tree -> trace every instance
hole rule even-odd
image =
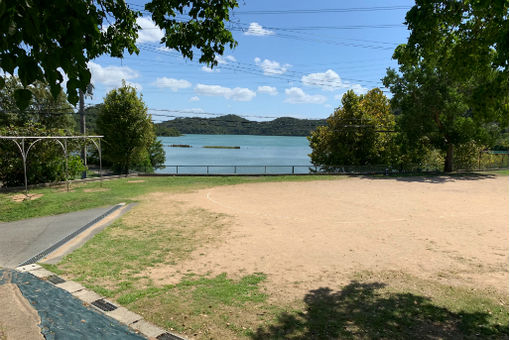
[[[154,138],[152,142],[149,147],[148,151],[150,163],[151,171],[156,169],[160,169],[163,168],[163,164],[164,164],[166,159],[164,150],[162,142],[157,139],[156,135],[154,135]]]
[[[0,1],[0,68],[4,72],[13,75],[16,69],[23,86],[14,93],[17,104],[23,109],[29,102],[32,93],[26,87],[38,81],[48,84],[54,97],[59,94],[65,74],[69,79],[66,84],[68,99],[74,105],[78,100],[78,88],[85,92],[91,77],[87,62],[104,54],[121,58],[126,50],[130,54],[140,52],[135,44],[140,27],[136,22],[137,17],[141,16],[141,12],[131,9],[124,0],[77,0],[47,1],[26,0],[22,1]],[[222,54],[226,45],[232,48],[237,44],[230,33],[225,27],[225,22],[229,21],[229,11],[237,6],[237,0],[216,0],[212,1],[198,0],[153,0],[145,5],[145,10],[151,12],[153,22],[166,33],[161,42],[167,47],[178,50],[186,58],[193,59],[195,50],[200,52],[200,62],[216,65],[215,54]],[[0,77],[0,88],[4,87],[5,77]],[[181,16],[188,17],[183,22]]]
[[[22,84],[17,77],[8,77],[5,85],[0,91],[0,135],[21,136],[71,135],[75,125],[72,114],[74,108],[67,102],[65,94],[61,92],[56,98],[52,96],[48,87],[42,83],[38,82],[28,87],[33,95],[28,106],[22,110],[16,105],[13,95],[16,89],[22,88]],[[27,160],[28,166],[28,183],[34,183],[49,182],[64,179],[64,155],[61,148],[55,141],[45,140],[37,143],[31,149]],[[0,182],[8,186],[20,185],[24,183],[23,169],[20,152],[12,141],[2,140],[0,144]],[[72,177],[84,168],[80,161],[72,155],[69,159],[69,175]],[[79,146],[73,141],[69,141],[68,147],[71,151]]]
[[[445,153],[444,171],[453,171],[454,147],[471,142],[490,144],[496,139],[492,133],[494,124],[508,124],[508,1],[469,0],[463,1],[433,0],[417,0],[416,5],[406,14],[406,22],[411,33],[407,43],[397,47],[393,56],[399,63],[399,72],[389,69],[382,83],[393,92],[392,104],[400,113],[398,124],[408,143],[417,147],[423,144],[428,144],[441,150]]]
[[[144,103],[141,96],[138,96],[135,88],[124,83],[122,87],[110,91],[106,96],[102,107],[97,118],[97,128],[99,133],[104,136],[104,148],[103,153],[105,160],[111,162],[114,170],[126,173],[137,165],[150,163],[150,156],[149,151],[155,140],[154,126],[147,112],[147,108]]]
[[[14,99],[14,94],[16,90],[23,87],[18,77],[13,76],[6,79],[5,86],[0,89],[0,125],[7,126],[11,125],[17,127],[38,123],[44,128],[49,129],[58,129],[73,130],[75,124],[72,116],[73,112],[73,108],[68,102],[65,95],[62,90],[56,97],[52,96],[47,85],[40,82],[36,82],[27,88],[33,95],[27,107],[23,109],[18,108]]]
[[[342,106],[336,109],[334,113],[327,120],[327,125],[318,127],[308,138],[312,151],[310,155],[312,163],[328,170],[335,170],[338,166],[351,165],[391,164],[394,153],[393,137],[391,133],[394,129],[395,125],[394,117],[390,110],[389,101],[380,89],[372,89],[365,95],[356,95],[351,89],[342,96]]]
[[[53,140],[48,139],[37,142],[30,150],[27,160],[27,176],[28,184],[42,183],[65,180],[65,160],[62,148]],[[0,143],[0,182],[5,186],[16,186],[23,185],[24,181],[23,166],[21,155],[17,146],[11,140],[2,140]],[[0,135],[17,136],[62,136],[67,134],[63,129],[47,128],[38,123],[29,122],[25,125],[21,126],[0,126]],[[71,179],[85,169],[79,157],[71,154],[68,159],[68,174]],[[68,151],[78,150],[79,146],[78,142],[70,140],[68,143]]]

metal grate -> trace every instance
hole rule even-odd
[[[55,275],[51,275],[47,277],[47,281],[52,282],[50,283],[57,284],[63,283],[66,281],[61,278]]]
[[[156,339],[161,340],[185,340],[185,339],[170,333],[164,333],[156,337]]]
[[[104,311],[112,311],[118,308],[114,305],[108,302],[103,299],[99,299],[97,300],[92,302],[91,304]]]
[[[64,238],[49,248],[38,254],[26,261],[18,266],[23,266],[35,263],[39,260],[52,252],[73,238],[87,229],[115,211],[121,207],[121,205],[117,205],[112,208],[100,216],[96,218],[79,229]]]

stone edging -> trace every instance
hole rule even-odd
[[[94,292],[87,289],[77,282],[64,280],[58,277],[53,273],[43,268],[37,264],[31,264],[15,268],[20,272],[26,272],[31,274],[40,279],[45,280],[55,286],[68,292],[82,301],[84,305],[89,306],[109,317],[110,317],[127,326],[137,333],[141,334],[149,339],[166,340],[186,340],[185,338],[169,332],[144,320],[142,316],[130,311],[124,307],[119,306]],[[98,305],[108,305],[107,311],[98,307]],[[60,282],[55,285],[52,281]]]

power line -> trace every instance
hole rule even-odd
[[[407,6],[381,6],[377,7],[369,7],[347,8],[335,8],[313,9],[306,9],[284,10],[259,10],[237,11],[233,11],[233,15],[277,15],[300,14],[312,14],[335,13],[341,13],[364,12],[386,11],[399,10],[408,10],[411,8]]]
[[[222,64],[217,66],[218,68],[258,75],[268,75],[254,65],[237,62],[229,62],[231,63]],[[282,74],[271,74],[269,76],[292,81],[301,81],[301,77],[307,75],[306,73],[294,71],[290,71]],[[340,83],[336,80],[330,81],[325,80],[323,81],[309,81],[309,85],[330,87],[335,88],[345,88],[354,84],[344,84]],[[139,48],[150,52],[179,58],[179,55],[173,54],[169,51],[159,49],[147,44]],[[368,80],[349,78],[342,78],[345,80],[352,82],[358,82],[367,86],[367,83],[381,84],[381,81]]]

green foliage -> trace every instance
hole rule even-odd
[[[356,95],[351,89],[342,98],[342,107],[336,109],[333,115],[328,118],[326,126],[320,126],[308,137],[312,151],[310,155],[313,164],[318,165],[327,170],[334,170],[337,166],[348,165],[381,165],[393,163],[395,155],[394,135],[388,131],[394,131],[395,125],[394,117],[390,110],[389,102],[380,89],[373,89],[365,95]]]
[[[124,83],[122,87],[110,91],[105,98],[103,105],[97,119],[97,127],[99,134],[104,135],[103,144],[103,153],[105,160],[110,162],[114,170],[127,174],[130,169],[140,168],[144,168],[152,164],[153,160],[157,166],[161,158],[157,148],[163,149],[161,143],[155,145],[155,137],[153,124],[141,96],[139,98],[135,88]],[[152,154],[155,158],[151,159]]]
[[[72,134],[75,124],[72,116],[73,108],[67,101],[63,92],[58,93],[56,97],[51,94],[49,87],[37,81],[28,88],[32,95],[27,108],[21,109],[17,106],[15,98],[16,90],[23,87],[18,77],[7,77],[4,87],[0,89],[0,135],[17,136],[45,136],[52,135],[56,136]],[[56,141],[45,140],[35,143],[30,150],[27,162],[27,179],[29,184],[59,181],[65,179],[65,160],[62,148]],[[0,142],[0,182],[6,186],[15,186],[24,184],[23,166],[20,151],[13,141],[4,140]],[[75,157],[69,157],[69,176],[73,177],[84,168],[81,162]],[[77,150],[78,142],[70,141],[68,147],[70,151]],[[26,149],[32,141],[27,140]]]
[[[212,134],[253,135],[286,136],[307,136],[319,126],[327,124],[325,120],[317,120],[299,119],[288,117],[283,117],[275,119],[271,121],[251,121],[235,115],[226,115],[213,118],[180,118],[156,124],[158,131],[165,131],[168,129],[175,129],[184,134]]]
[[[60,129],[73,130],[75,125],[72,116],[73,112],[73,108],[67,101],[65,95],[61,90],[55,98],[50,92],[49,87],[40,82],[36,82],[28,88],[32,95],[27,107],[23,109],[18,108],[15,99],[16,90],[23,87],[18,77],[13,76],[6,78],[4,87],[0,89],[0,125],[7,126],[7,125],[20,126],[26,125],[30,123],[37,123],[49,129]]]
[[[78,100],[78,89],[85,91],[92,77],[86,63],[104,54],[121,58],[126,50],[130,54],[140,52],[135,44],[140,27],[136,22],[136,18],[141,16],[141,12],[130,9],[125,1],[95,0],[71,0],[41,2],[33,0],[0,2],[0,69],[11,75],[17,70],[23,87],[14,91],[15,104],[23,110],[28,104],[32,94],[25,89],[37,81],[48,83],[55,98],[61,90],[65,74],[69,79],[66,84],[69,101],[75,105]],[[179,50],[184,57],[192,59],[194,50],[201,52],[200,62],[216,65],[215,54],[223,54],[225,44],[234,47],[236,43],[231,34],[225,27],[224,22],[229,21],[229,11],[237,6],[236,0],[220,0],[212,2],[200,0],[181,1],[171,0],[153,0],[145,5],[146,10],[152,13],[152,19],[166,33],[162,41],[168,48]],[[176,16],[187,16],[189,21],[183,22]],[[5,80],[0,77],[0,89]]]
[[[41,183],[65,180],[65,159],[62,147],[53,140],[43,140],[35,144],[30,150],[27,160],[27,179],[29,184]],[[2,140],[0,144],[0,179],[4,186],[18,186],[24,184],[23,165],[20,151],[13,141],[7,140]],[[22,127],[9,126],[0,128],[0,135],[19,136],[31,136],[64,135],[64,131],[57,129],[47,129],[38,124],[33,124]],[[76,176],[85,169],[78,156],[70,156],[68,162],[68,171],[70,179]],[[69,150],[77,149],[79,144],[71,142],[67,145]],[[26,140],[26,149],[32,141]]]
[[[437,148],[446,153],[444,171],[453,171],[454,146],[474,142],[480,145],[490,146],[495,142],[491,132],[495,124],[503,127],[508,125],[508,1],[475,1],[417,0],[416,5],[406,14],[406,22],[411,33],[407,43],[396,48],[393,58],[399,62],[399,72],[389,69],[382,83],[393,92],[392,105],[400,113],[398,124],[403,134],[411,153],[423,146]]]
[[[151,168],[155,170],[155,169],[159,169],[164,168],[163,164],[164,165],[166,158],[162,142],[160,141],[155,137],[154,137],[153,141],[150,145],[148,151]]]
[[[98,130],[97,129],[97,118],[104,104],[97,104],[92,106],[88,107],[84,109],[86,124],[86,131],[87,135],[96,135]],[[80,120],[81,118],[79,114],[74,115],[75,125],[75,132],[81,135],[80,126]]]
[[[181,133],[175,128],[162,125],[164,123],[158,123],[156,124],[155,125],[155,132],[157,136],[168,137],[176,137],[181,136]]]

